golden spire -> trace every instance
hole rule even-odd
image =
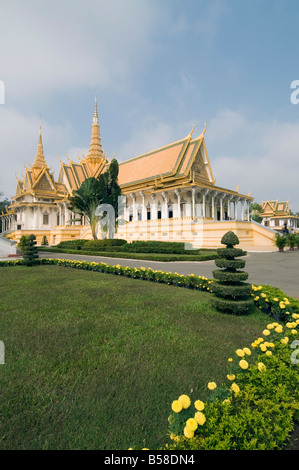
[[[99,121],[97,107],[97,100],[95,96],[95,106],[93,119],[92,126],[92,130],[91,141],[89,151],[87,157],[86,155],[86,160],[90,163],[95,163],[97,164],[105,159],[105,157],[102,149],[100,133]]]
[[[37,169],[41,169],[47,166],[44,155],[42,140],[41,124],[40,127],[38,144],[37,153],[35,161],[31,168]]]

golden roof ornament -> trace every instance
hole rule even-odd
[[[39,137],[38,144],[37,153],[35,161],[33,165],[31,165],[31,168],[34,169],[38,169],[47,168],[47,164],[45,160],[42,141],[42,137],[41,124],[40,126]]]
[[[105,159],[104,153],[102,147],[100,134],[100,130],[98,114],[97,105],[97,99],[95,96],[95,104],[93,120],[92,125],[92,130],[91,141],[89,150],[88,154],[85,158],[89,163],[93,164],[97,164],[101,162]]]

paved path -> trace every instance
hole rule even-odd
[[[245,258],[246,262],[245,270],[249,273],[248,281],[254,284],[264,284],[278,287],[288,295],[299,299],[299,250],[294,251],[287,251],[283,253],[276,252],[268,253],[248,253]],[[215,261],[193,262],[162,262],[103,257],[57,253],[48,253],[44,252],[39,255],[45,258],[55,258],[75,260],[82,260],[100,262],[104,262],[111,265],[117,265],[135,267],[142,267],[169,272],[176,272],[180,274],[189,274],[202,275],[208,278],[213,278],[212,272],[215,268]]]

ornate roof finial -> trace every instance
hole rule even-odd
[[[33,168],[40,169],[48,166],[45,160],[43,148],[42,139],[42,134],[41,123],[40,125],[39,136],[37,152],[36,158],[34,163],[31,167]]]
[[[98,114],[97,105],[97,99],[95,95],[95,104],[93,120],[92,125],[92,130],[91,141],[89,151],[87,157],[86,155],[86,159],[89,163],[96,164],[102,162],[105,158],[101,143],[100,131]]]

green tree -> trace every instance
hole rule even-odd
[[[0,216],[3,212],[4,214],[6,213],[9,206],[10,206],[11,202],[8,198],[2,199],[3,195],[3,192],[0,192],[0,196],[1,200],[0,201]],[[0,218],[0,234],[3,230],[2,229],[2,218]]]
[[[29,235],[27,239],[27,243],[24,251],[23,256],[25,263],[28,266],[32,266],[36,264],[39,257],[38,250],[36,246],[36,239],[35,235],[31,234],[32,235]]]
[[[251,219],[259,223],[261,223],[263,219],[262,214],[262,207],[261,205],[257,203],[254,203],[250,205],[250,209]]]
[[[78,214],[87,216],[91,228],[93,239],[97,241],[97,227],[99,222],[105,215],[105,211],[102,215],[97,215],[97,209],[102,204],[110,204],[114,209],[116,218],[118,215],[118,198],[122,192],[117,182],[119,169],[118,162],[113,158],[107,170],[97,178],[92,177],[85,180],[78,190],[74,191],[73,196],[69,198],[69,209]]]
[[[17,246],[19,246],[17,247],[21,249],[20,250],[24,253],[25,250],[27,245],[28,237],[24,235],[22,235],[19,242]]]

